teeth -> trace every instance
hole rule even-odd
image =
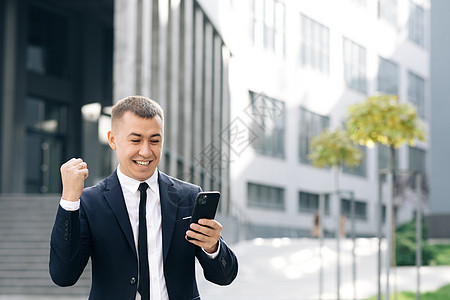
[[[135,161],[138,165],[142,166],[146,166],[149,165],[150,162],[148,161]]]

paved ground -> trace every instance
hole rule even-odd
[[[198,277],[200,291],[203,300],[226,300],[230,299],[257,300],[273,299],[278,300],[319,300],[319,283],[320,265],[319,244],[317,240],[309,239],[255,239],[257,240],[242,242],[232,246],[238,257],[240,265],[239,275],[233,284],[227,287],[220,287],[205,281],[200,269]],[[364,299],[377,293],[377,239],[358,239],[356,245],[356,288],[354,294],[352,274],[352,241],[344,239],[341,244],[341,286],[340,291],[341,299]],[[322,250],[323,264],[323,284],[322,299],[336,299],[336,240],[324,240],[324,246]],[[421,291],[427,291],[434,290],[445,284],[450,283],[450,266],[443,267],[421,267]],[[391,272],[391,290],[402,290],[415,291],[417,274],[415,267],[400,267]],[[0,296],[0,300],[80,300],[85,298],[21,296]],[[383,276],[382,289],[387,285]]]
[[[230,287],[218,287],[205,281],[201,275],[199,279],[200,290],[203,299],[212,299],[216,300],[231,299],[259,300],[263,299],[290,300],[315,300],[320,299],[319,294],[320,255],[318,241],[310,239],[280,239],[266,240],[259,239],[252,241],[244,242],[232,247],[238,257],[240,264],[240,269],[238,277]],[[341,242],[341,284],[340,293],[341,299],[364,299],[377,294],[377,239],[358,239],[356,245],[356,287],[354,295],[352,272],[352,241],[347,239]],[[322,299],[336,299],[337,281],[336,264],[337,260],[335,240],[329,239],[324,242],[323,252],[323,282]],[[420,272],[421,278],[421,291],[427,291],[434,290],[445,284],[450,283],[450,266],[446,267],[422,267]],[[416,267],[400,267],[391,272],[391,291],[416,291],[417,271]],[[382,290],[386,287],[385,275],[382,279]]]

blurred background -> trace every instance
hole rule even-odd
[[[446,266],[428,270],[421,265],[448,265],[450,234],[449,134],[450,130],[450,40],[448,35],[450,2],[442,0],[16,0],[0,0],[0,299],[49,299],[51,294],[61,300],[64,294],[86,299],[90,282],[89,266],[78,285],[71,288],[58,288],[51,283],[48,273],[49,236],[61,193],[60,165],[72,157],[81,157],[87,162],[90,174],[86,185],[93,185],[116,169],[115,155],[107,144],[111,106],[125,96],[140,94],[159,101],[166,113],[164,155],[158,168],[171,175],[201,185],[204,190],[219,190],[222,196],[217,219],[224,225],[224,238],[237,249],[241,268],[237,283],[224,290],[201,282],[201,292],[210,298],[267,299],[363,299],[376,295],[380,280],[386,284],[386,266],[409,265],[418,267],[392,273],[393,291],[402,290],[401,276],[414,276],[403,285],[410,291],[419,290],[421,277],[424,289],[433,290],[450,283],[450,271]],[[348,107],[379,94],[395,95],[399,102],[414,106],[426,139],[395,148],[395,169],[391,186],[387,173],[391,159],[390,147],[379,144],[369,147],[359,145],[363,160],[356,167],[320,168],[313,165],[310,155],[312,139],[324,130],[343,126],[349,114]],[[392,261],[386,261],[390,251],[388,218],[391,214],[397,232],[394,236]],[[336,241],[342,238],[342,253]],[[341,272],[343,288],[339,294]]]

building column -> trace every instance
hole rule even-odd
[[[222,198],[222,211],[226,216],[230,215],[232,209],[232,201],[230,191],[230,172],[231,154],[230,147],[228,144],[230,138],[229,131],[226,132],[222,131],[230,125],[231,117],[229,82],[229,63],[231,55],[230,50],[223,45],[221,46],[222,55],[222,103],[221,107],[222,111],[221,127],[222,137],[221,144],[222,154],[225,159],[222,162],[220,171]]]
[[[203,96],[204,102],[202,122],[203,136],[202,159],[202,167],[205,174],[205,179],[203,185],[205,190],[211,190],[212,188],[211,182],[212,176],[212,170],[214,154],[215,145],[212,142],[213,127],[212,129],[214,115],[213,114],[213,78],[213,26],[207,21],[204,26],[204,60],[203,91]]]
[[[16,164],[23,164],[23,162],[18,162],[14,160],[15,142],[14,130],[15,126],[14,118],[15,114],[15,102],[17,95],[16,82],[17,84],[17,70],[16,65],[18,49],[18,38],[19,34],[17,25],[18,9],[19,2],[15,0],[5,0],[4,24],[4,48],[2,60],[3,60],[3,67],[2,72],[3,86],[1,98],[2,111],[1,120],[1,143],[2,147],[1,158],[1,193],[8,193],[14,192],[14,186],[19,182],[15,182],[14,173],[21,166]]]
[[[173,176],[177,177],[178,161],[181,157],[180,148],[177,146],[184,131],[178,132],[178,123],[183,121],[179,119],[179,110],[181,105],[182,99],[179,102],[180,97],[181,81],[179,80],[180,76],[180,51],[182,51],[180,44],[180,0],[172,0],[170,3],[170,8],[168,49],[167,49],[170,56],[167,60],[170,62],[168,70],[169,73],[167,85],[168,86],[167,105],[169,109],[167,118],[169,119],[166,128],[166,132],[168,132],[168,147],[171,152],[169,165],[170,169],[166,171]]]
[[[198,7],[194,5],[194,62],[193,66],[194,72],[194,88],[193,111],[193,141],[192,154],[194,159],[192,163],[194,167],[194,179],[196,184],[203,185],[204,177],[204,172],[202,169],[203,163],[201,157],[201,152],[204,147],[204,142],[202,134],[203,130],[202,125],[204,96],[203,91],[204,79],[203,75],[204,65],[204,14]]]
[[[183,180],[194,181],[193,174],[191,174],[191,166],[193,162],[194,153],[193,152],[194,134],[192,124],[194,123],[193,116],[193,76],[194,38],[194,5],[193,0],[183,0],[183,29],[184,51],[182,79],[183,89],[182,98],[179,100],[184,102],[184,111],[180,112],[184,114],[182,119],[184,123],[180,123],[180,131],[183,136],[182,140],[183,154],[183,173],[184,174]]]
[[[141,59],[136,56],[142,52],[137,52],[137,40],[139,39],[137,27],[138,25],[138,1],[142,6],[142,0],[115,0],[114,5],[114,48],[113,61],[114,65],[113,76],[113,101],[114,103],[123,98],[137,93],[136,87],[137,75],[141,75],[137,68],[137,61]]]

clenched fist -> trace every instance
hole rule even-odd
[[[62,187],[62,199],[70,201],[78,201],[84,188],[84,181],[88,176],[89,172],[87,168],[87,164],[80,158],[72,158],[61,166],[60,170],[61,174],[63,189]]]

